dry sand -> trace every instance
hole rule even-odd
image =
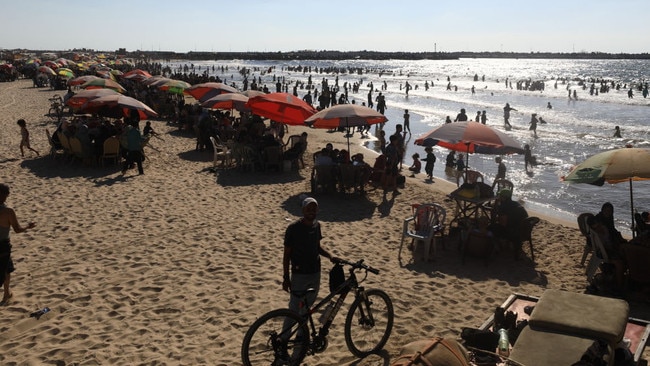
[[[58,92],[32,88],[31,79],[0,84],[0,180],[13,188],[7,204],[15,209],[23,226],[33,220],[38,227],[23,234],[12,233],[13,257],[17,268],[12,278],[14,297],[8,306],[0,308],[0,363],[4,365],[86,365],[129,364],[240,365],[239,349],[244,334],[256,317],[272,309],[286,306],[288,295],[281,291],[281,263],[283,232],[288,224],[300,215],[299,195],[309,192],[309,167],[292,173],[243,172],[233,169],[211,173],[211,152],[194,152],[194,136],[178,133],[163,121],[152,122],[164,140],[152,139],[154,149],[148,149],[143,177],[132,170],[122,177],[118,166],[85,166],[49,157],[45,129],[54,130],[56,125],[45,115],[49,106],[48,98]],[[438,335],[456,337],[462,327],[478,327],[512,292],[539,295],[547,288],[583,292],[586,285],[585,270],[578,265],[584,241],[574,224],[562,225],[544,220],[534,229],[535,264],[527,257],[515,262],[509,252],[497,256],[486,266],[481,259],[470,259],[463,265],[453,241],[440,249],[434,262],[413,261],[408,251],[397,261],[403,220],[416,202],[440,202],[452,213],[453,205],[444,194],[454,187],[437,178],[434,184],[424,184],[424,176],[407,179],[406,188],[394,200],[383,201],[381,191],[372,191],[365,197],[318,196],[325,246],[338,256],[351,260],[365,259],[368,264],[381,269],[380,275],[370,275],[364,285],[383,289],[391,296],[395,309],[395,327],[383,354],[358,361],[345,347],[342,315],[337,318],[330,335],[330,346],[324,353],[306,358],[307,365],[386,365],[406,342]],[[344,148],[344,136],[320,130],[308,130],[310,153],[330,142]],[[41,152],[40,158],[30,153],[23,159],[19,153],[20,131],[15,121],[21,117],[27,120],[33,147]],[[633,302],[632,315],[648,319],[648,306]],[[48,306],[52,312],[38,321],[29,318],[30,312]],[[307,128],[290,127],[290,133],[300,133]],[[353,138],[353,153],[363,150]],[[366,161],[375,161],[370,152]]]

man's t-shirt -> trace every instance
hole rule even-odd
[[[284,246],[292,248],[290,262],[292,273],[305,274],[310,274],[320,272],[320,257],[319,253],[320,245],[320,241],[322,237],[320,225],[317,221],[311,226],[304,225],[300,219],[287,227],[285,234]]]

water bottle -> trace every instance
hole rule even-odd
[[[497,352],[500,356],[507,357],[509,356],[509,346],[508,330],[502,328],[498,330],[499,337],[498,346],[498,352]]]
[[[326,306],[324,309],[322,314],[320,318],[320,323],[325,323],[330,316],[333,309],[335,305],[335,303],[334,301],[330,301]]]

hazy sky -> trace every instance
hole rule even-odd
[[[110,51],[125,47],[129,51],[142,50],[187,51],[287,51],[308,49],[353,51],[358,50],[387,51],[481,51],[646,53],[650,52],[650,0],[546,0],[540,1],[518,0],[421,0],[368,1],[364,0],[211,0],[116,0],[108,1],[68,0],[0,0],[1,10],[0,50],[19,48],[65,50],[80,48]]]

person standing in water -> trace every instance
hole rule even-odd
[[[403,117],[404,121],[403,126],[404,124],[404,132],[405,134],[408,130],[409,135],[411,134],[410,127],[410,115],[408,109],[405,109]]]
[[[509,124],[510,112],[513,111],[517,111],[517,110],[513,108],[508,104],[510,103],[506,103],[505,107],[503,108],[504,110],[504,127],[507,129],[511,129],[512,127],[510,123]]]
[[[536,116],[538,115],[535,113],[533,113],[531,117],[530,125],[529,130],[533,131],[533,134],[536,139],[537,137],[536,130],[538,122],[539,122]]]
[[[620,128],[619,126],[615,126],[615,131],[613,137],[617,138],[621,138],[622,137],[621,134]]]

